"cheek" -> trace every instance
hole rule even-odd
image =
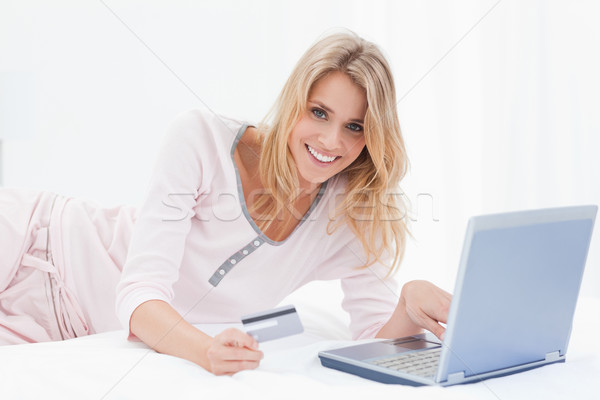
[[[297,127],[298,134],[297,137],[301,139],[307,138],[316,132],[315,130],[317,125],[317,123],[307,118],[303,118],[298,122]]]
[[[364,136],[363,138],[356,140],[356,139],[348,141],[347,146],[346,148],[349,155],[351,155],[352,160],[356,159],[360,154],[365,146],[365,141]]]
[[[309,130],[306,122],[303,118],[301,120],[297,122],[292,131],[290,135],[288,140],[288,144],[296,143],[304,138]]]

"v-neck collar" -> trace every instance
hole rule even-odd
[[[309,208],[293,231],[284,239],[280,241],[276,241],[271,239],[262,232],[250,215],[246,203],[239,171],[234,159],[235,150],[244,133],[249,126],[254,126],[244,122],[240,128],[232,145],[230,153],[231,160],[235,171],[236,177],[238,194],[241,207],[243,213],[248,222],[259,236],[266,242],[272,245],[278,246],[283,244],[303,225],[304,221],[308,219],[314,209],[316,208],[324,194],[328,184],[328,180],[322,184],[316,197]]]

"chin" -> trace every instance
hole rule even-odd
[[[330,178],[328,177],[317,177],[313,176],[309,177],[302,175],[299,176],[299,177],[301,181],[313,185],[322,184]]]

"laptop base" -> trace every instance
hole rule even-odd
[[[400,384],[412,386],[426,386],[426,384],[413,381],[390,375],[385,374],[369,369],[341,362],[320,356],[319,356],[322,365],[326,367],[353,374],[364,378],[382,383],[391,384]],[[432,386],[434,383],[432,380]]]
[[[413,386],[417,387],[437,385],[442,386],[450,386],[458,384],[463,384],[476,383],[490,378],[494,378],[506,376],[530,370],[555,363],[565,363],[566,357],[562,356],[558,359],[552,361],[544,360],[530,364],[508,368],[503,371],[492,371],[483,374],[437,383],[432,380],[429,384],[406,379],[396,376],[387,374],[370,369],[350,364],[319,355],[322,366],[326,367],[355,375],[371,380],[387,384],[399,384]]]

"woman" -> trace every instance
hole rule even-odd
[[[337,33],[320,40],[303,55],[285,85],[268,119],[257,127],[201,109],[182,114],[171,127],[159,154],[144,203],[139,210],[124,206],[104,210],[90,202],[47,193],[5,190],[0,194],[2,243],[12,243],[0,276],[0,343],[19,343],[70,338],[122,327],[157,351],[190,360],[219,376],[258,367],[262,354],[255,339],[238,329],[228,329],[212,338],[191,325],[195,323],[239,322],[239,316],[274,306],[295,289],[312,280],[341,279],[344,296],[342,306],[350,313],[353,338],[396,337],[417,333],[426,328],[441,338],[451,296],[428,282],[414,281],[404,285],[399,300],[394,282],[389,277],[402,258],[407,231],[402,202],[393,194],[405,173],[407,160],[398,122],[394,84],[388,63],[376,46],[351,33]]]

